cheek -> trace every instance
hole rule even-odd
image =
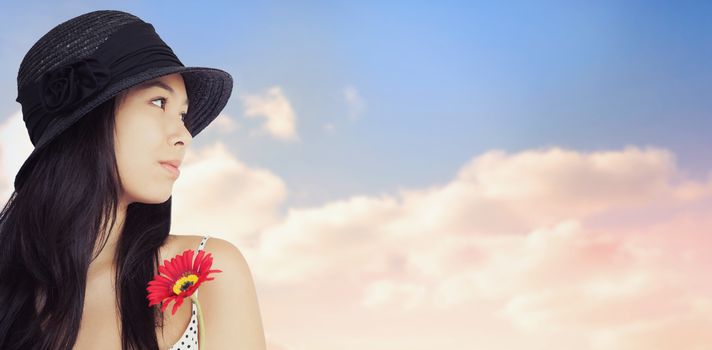
[[[158,163],[161,138],[161,134],[158,128],[148,123],[124,123],[117,126],[117,132],[115,140],[115,149],[119,173],[121,177],[122,185],[126,191],[134,191],[149,187],[156,186],[157,181],[161,180],[160,166]]]
[[[120,140],[116,146],[116,153],[118,169],[123,185],[127,189],[136,185],[140,185],[141,179],[146,179],[150,177],[150,162],[149,151],[141,141],[135,137],[134,139]]]

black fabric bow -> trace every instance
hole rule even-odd
[[[79,106],[81,102],[92,96],[97,92],[104,88],[111,80],[111,73],[109,69],[96,59],[92,58],[86,58],[75,62],[58,67],[44,74],[40,83],[40,95],[42,104],[47,111],[55,113],[64,112],[71,110]]]

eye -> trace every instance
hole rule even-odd
[[[152,102],[152,103],[156,101],[161,101],[164,103],[160,106],[158,106],[162,109],[164,109],[165,105],[167,99],[162,97],[160,98],[153,99],[151,102]]]
[[[160,108],[165,110],[165,105],[167,101],[167,98],[161,97],[159,98],[154,99],[150,102],[160,101],[164,103],[163,104],[159,106]],[[182,113],[180,114],[181,118],[181,121],[185,121],[185,117],[187,116],[187,113]]]

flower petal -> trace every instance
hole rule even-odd
[[[200,250],[197,255],[192,267],[193,271],[194,271],[198,274],[200,274],[201,273],[200,268],[200,264],[202,263],[204,255],[204,250]]]
[[[174,305],[172,309],[172,315],[174,315],[180,305],[182,305],[184,298],[180,297],[179,297],[174,304]]]

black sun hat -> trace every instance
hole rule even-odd
[[[151,24],[130,13],[113,10],[100,10],[83,14],[61,23],[42,36],[30,49],[21,62],[17,77],[18,95],[16,101],[21,103],[23,118],[31,140],[35,148],[18,171],[14,182],[15,190],[19,190],[30,172],[36,155],[54,139],[90,111],[126,89],[155,78],[175,73],[182,75],[190,103],[185,120],[186,126],[193,138],[217,117],[227,103],[232,91],[233,81],[231,74],[219,69],[206,67],[185,67],[166,43],[160,38]]]

